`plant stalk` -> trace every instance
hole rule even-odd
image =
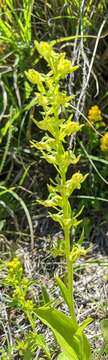
[[[70,218],[69,209],[69,201],[67,197],[66,196],[65,185],[66,187],[66,178],[65,174],[61,173],[61,177],[62,181],[61,180],[62,186],[62,190],[63,206],[64,220],[64,224],[65,224],[66,221],[66,225],[64,225],[64,236],[65,246],[66,263],[67,273],[68,289],[70,301],[71,306],[70,308],[70,312],[72,319],[73,320],[75,324],[77,324],[77,320],[76,318],[74,304],[73,287],[73,267],[72,263],[70,259],[70,228],[68,224],[69,216]]]
[[[70,260],[70,233],[69,228],[68,230],[66,226],[64,230],[65,245],[66,257],[67,272],[68,288],[69,295],[71,306],[70,311],[73,322],[77,324],[77,320],[76,318],[74,304],[73,287],[73,266],[71,261]]]

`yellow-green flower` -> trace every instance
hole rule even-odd
[[[8,262],[7,265],[9,269],[16,271],[18,269],[22,266],[20,260],[18,258],[14,258],[14,259]]]
[[[100,141],[101,145],[100,143],[101,150],[104,152],[107,152],[108,150],[108,132],[106,132],[103,136]]]
[[[100,121],[102,121],[102,116],[101,111],[98,106],[99,105],[95,105],[91,107],[88,112],[88,120],[92,123]]]

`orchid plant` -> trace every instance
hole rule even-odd
[[[70,74],[77,69],[77,66],[72,66],[71,61],[66,58],[64,53],[59,53],[54,50],[53,43],[39,42],[35,41],[35,47],[39,55],[39,60],[44,59],[47,65],[48,73],[42,73],[33,69],[29,69],[26,75],[29,82],[32,83],[35,89],[35,95],[28,107],[29,108],[35,105],[41,109],[41,120],[33,119],[36,126],[44,132],[41,142],[31,140],[31,146],[36,148],[41,152],[42,156],[48,163],[53,165],[57,173],[55,180],[51,179],[48,187],[49,197],[45,200],[40,200],[38,202],[49,209],[49,215],[54,221],[59,223],[64,235],[63,246],[64,255],[66,262],[66,275],[63,281],[60,277],[56,277],[56,282],[60,289],[63,298],[68,307],[69,315],[64,314],[61,310],[56,309],[47,295],[44,306],[35,309],[36,314],[41,321],[51,329],[60,347],[61,351],[57,359],[60,360],[91,360],[91,350],[89,342],[84,332],[85,328],[93,319],[86,319],[82,324],[78,324],[75,309],[73,290],[73,272],[74,264],[81,255],[85,255],[87,251],[82,246],[83,232],[78,242],[71,245],[71,231],[77,227],[82,220],[78,218],[82,212],[82,207],[76,215],[70,204],[70,197],[76,189],[80,189],[82,183],[86,178],[87,174],[83,175],[80,171],[75,172],[69,179],[68,174],[68,169],[79,162],[80,156],[76,157],[74,151],[68,149],[68,145],[67,138],[71,135],[75,136],[78,131],[80,131],[83,126],[73,120],[73,115],[71,111],[70,103],[73,97],[68,95],[65,91],[61,89],[61,85],[66,76]]]

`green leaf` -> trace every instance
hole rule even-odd
[[[80,337],[79,335],[79,359],[84,360],[91,360],[91,348],[88,340],[85,334],[83,333],[82,332]]]
[[[52,330],[59,344],[65,353],[69,358],[69,360],[73,359],[74,360],[78,360],[76,349],[75,350],[76,345],[76,341],[73,336],[75,333],[77,329],[76,324],[74,324],[72,320],[60,311],[47,306],[46,307],[42,307],[38,309],[35,309],[36,314],[44,324],[49,326]]]
[[[60,278],[61,277],[56,277],[55,280],[57,283],[59,287],[62,294],[64,300],[67,305],[70,312],[71,314],[71,301],[70,300],[68,288],[66,286]]]
[[[86,318],[79,327],[78,331],[79,333],[83,330],[89,325],[93,322],[93,318]]]

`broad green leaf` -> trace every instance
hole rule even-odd
[[[71,301],[70,300],[68,288],[66,286],[60,278],[61,277],[56,277],[55,279],[59,287],[62,294],[64,300],[67,305],[70,312],[71,314]]]
[[[77,353],[74,349],[74,347],[70,346],[67,341],[63,338],[62,337],[60,334],[55,331],[54,330],[54,334],[56,338],[58,343],[63,351],[65,355],[65,359],[72,360],[80,360],[77,355]],[[80,359],[83,360],[85,359]]]
[[[52,330],[56,338],[58,343],[63,351],[69,358],[69,360],[73,359],[74,360],[89,360],[90,358],[90,347],[85,335],[83,333],[77,336],[77,331],[78,327],[73,323],[71,319],[60,311],[47,306],[46,307],[42,307],[38,309],[35,309],[36,314],[45,325],[49,326]],[[83,355],[80,356],[80,348],[82,348],[83,350]],[[84,346],[85,346],[85,350],[84,351]],[[86,355],[87,352],[87,357]]]
[[[49,306],[42,306],[44,307],[36,308],[35,307],[35,311],[37,315],[44,323],[48,325],[54,330],[55,330],[62,335],[61,336],[70,344],[71,347],[71,338],[74,334],[76,332],[77,328],[76,324],[74,324],[70,317],[69,317],[62,312],[53,308]],[[70,335],[71,333],[71,337]]]
[[[92,356],[91,347],[86,335],[84,334],[83,333],[82,342],[82,358],[80,359],[85,360],[91,360],[92,358]],[[80,347],[81,349],[81,346]]]
[[[60,311],[47,306],[45,308],[45,306],[38,309],[36,307],[35,310],[36,314],[44,324],[50,327],[54,334],[56,338],[58,343],[63,351],[69,359],[70,360],[89,360],[91,359],[91,355],[90,346],[88,341],[86,337],[83,333],[77,335],[78,325],[77,327],[70,318]]]

